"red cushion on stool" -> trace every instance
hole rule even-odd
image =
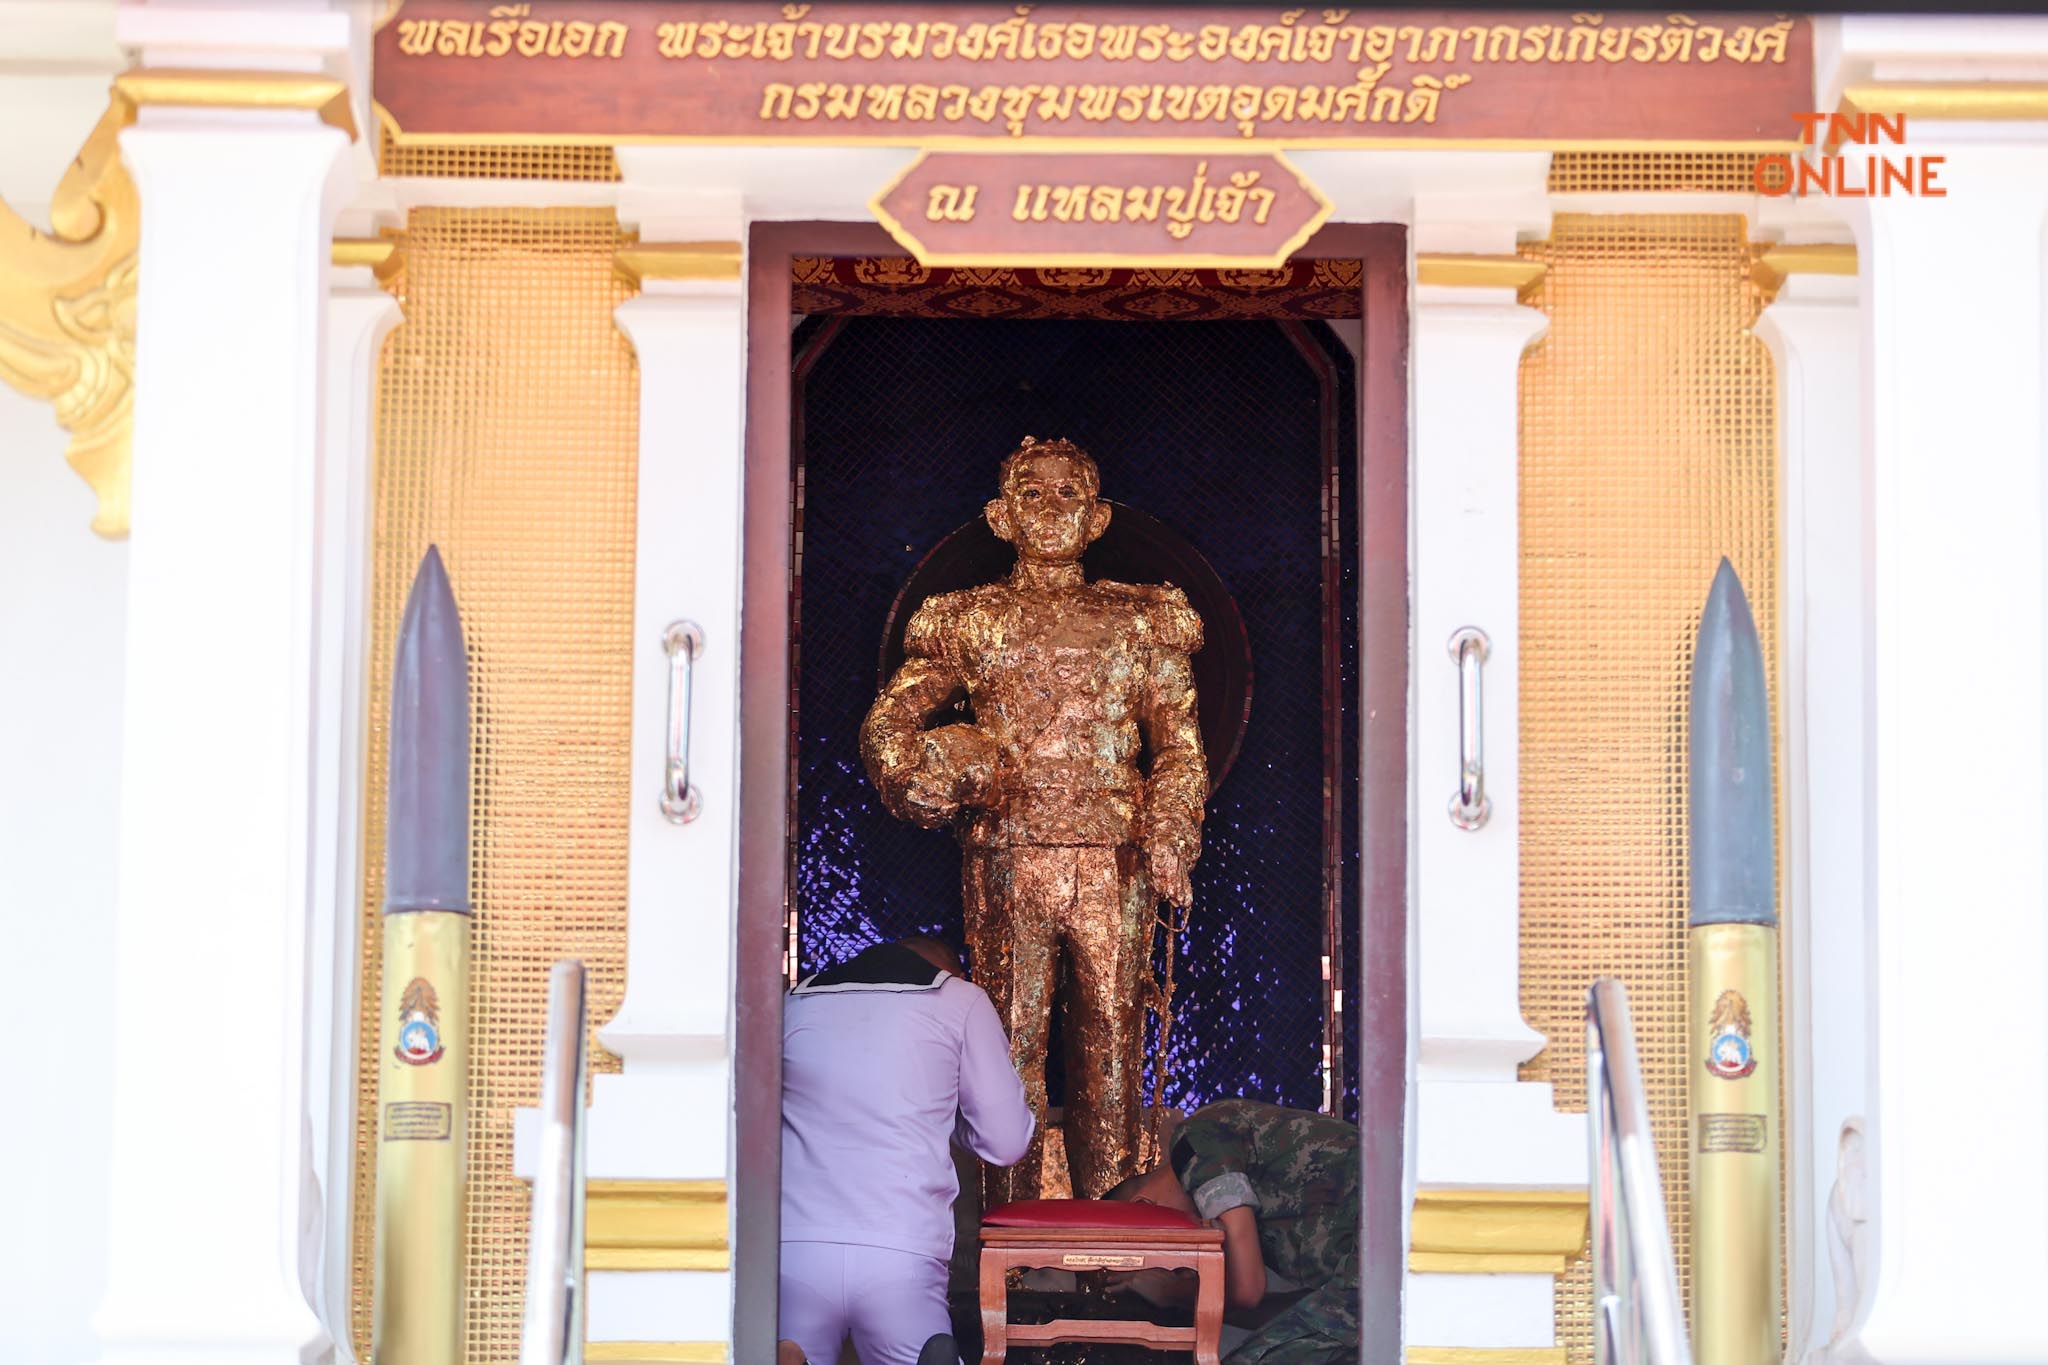
[[[982,1220],[983,1226],[1050,1229],[1151,1228],[1174,1229],[1199,1228],[1203,1224],[1191,1214],[1154,1204],[1072,1199],[1042,1199],[1011,1202],[986,1212]]]

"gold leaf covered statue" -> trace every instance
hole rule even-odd
[[[1094,460],[1071,442],[1028,439],[1001,464],[1001,495],[985,506],[989,527],[1018,550],[1015,570],[1003,581],[926,600],[907,626],[904,662],[865,717],[860,746],[870,776],[892,814],[926,827],[952,826],[962,845],[965,930],[975,974],[1002,1016],[1033,1112],[1045,1115],[1047,1035],[1063,956],[1067,1099],[1063,1129],[1074,1196],[1096,1197],[1135,1171],[1141,1136],[1140,1096],[1145,1004],[1157,903],[1190,904],[1189,869],[1198,856],[1207,778],[1189,659],[1204,639],[1201,619],[1178,588],[1085,580],[1080,559],[1110,522]],[[1042,1128],[1022,1162],[989,1174],[984,1196],[991,1203],[1046,1194]],[[932,713],[964,689],[973,723],[924,728]],[[1141,746],[1150,752],[1149,772],[1140,770]]]

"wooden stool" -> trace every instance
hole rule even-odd
[[[1224,1306],[1223,1234],[1178,1211],[1149,1204],[1057,1199],[1020,1201],[991,1210],[983,1219],[980,1235],[980,1306],[984,1340],[983,1365],[1001,1365],[1010,1345],[1041,1346],[1062,1343],[1136,1344],[1155,1350],[1193,1350],[1196,1365],[1217,1365]],[[1199,1277],[1194,1326],[1170,1327],[1146,1321],[1062,1319],[1043,1324],[1013,1324],[1008,1321],[1007,1271],[1013,1268],[1132,1271],[1149,1268],[1193,1269]]]

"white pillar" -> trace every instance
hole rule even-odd
[[[1862,515],[1862,413],[1859,288],[1853,275],[1789,274],[1754,326],[1775,358],[1782,439],[1782,777],[1789,797],[1780,864],[1785,882],[1785,982],[1789,1270],[1787,1303],[1791,1324],[1789,1359],[1827,1341],[1837,1308],[1828,1239],[1828,1203],[1837,1175],[1837,1151],[1844,1122],[1865,1113],[1867,1049],[1866,951],[1862,799],[1866,778],[1863,680],[1865,527]]]
[[[347,1325],[352,1307],[351,1261],[362,873],[363,756],[366,748],[368,573],[375,385],[383,340],[400,319],[399,304],[362,265],[333,269],[327,311],[317,592],[319,602],[315,681],[315,850],[310,984],[309,1111],[322,1219],[307,1228],[300,1268],[308,1294],[347,1359]]]
[[[738,830],[739,542],[742,464],[742,285],[734,280],[650,280],[616,314],[639,357],[641,394],[634,650],[627,996],[600,1037],[625,1062],[622,1076],[600,1077],[592,1140],[592,1175],[640,1178],[722,1178],[726,1175],[731,965]],[[690,701],[690,781],[700,795],[699,812],[687,823],[672,823],[660,806],[671,695],[664,632],[677,620],[692,621],[703,633]],[[682,1131],[659,1132],[605,1123],[607,1103],[630,1092],[692,1119]]]
[[[307,1098],[309,909],[314,862],[314,718],[323,320],[332,207],[328,184],[349,139],[310,112],[147,108],[121,139],[143,203],[134,414],[134,462],[117,923],[111,1281],[96,1323],[107,1361],[297,1363],[327,1344],[301,1281],[299,1255],[312,1167]]]
[[[1545,1042],[1522,1018],[1519,1002],[1519,864],[1517,788],[1518,548],[1518,385],[1520,357],[1548,323],[1541,313],[1518,304],[1512,287],[1453,287],[1421,283],[1412,305],[1414,641],[1412,654],[1416,713],[1415,803],[1418,1026],[1416,1186],[1429,1189],[1584,1186],[1585,1119],[1554,1112],[1550,1085],[1518,1082],[1518,1067]],[[1404,1339],[1410,1346],[1445,1348],[1548,1348],[1555,1342],[1549,1274],[1421,1273],[1406,1277]],[[1490,814],[1477,829],[1454,824],[1448,808],[1459,774],[1460,680],[1448,646],[1454,633],[1470,626],[1489,637],[1483,672],[1483,755]]]
[[[1869,906],[1875,951],[1872,1086],[1878,1193],[1875,1288],[1860,1344],[1884,1365],[2048,1359],[2048,1324],[2039,1303],[2048,1250],[2048,1007],[2043,836],[2048,817],[2044,770],[2044,449],[2043,231],[2048,218],[2048,142],[2040,125],[1995,127],[2001,141],[1964,141],[1967,126],[1914,121],[1910,146],[1877,150],[1943,155],[1946,197],[1870,199],[1860,238],[1870,419],[1866,433],[1870,527]]]
[[[1411,310],[1414,763],[1412,823],[1416,882],[1417,1149],[1412,1174],[1419,1185],[1584,1183],[1583,1122],[1552,1114],[1550,1086],[1518,1083],[1518,1070],[1545,1042],[1522,1018],[1519,1000],[1518,618],[1519,610],[1519,378],[1521,357],[1548,325],[1544,314],[1517,302],[1517,237],[1542,231],[1549,221],[1539,165],[1528,169],[1521,194],[1440,191],[1415,200],[1416,283]],[[1481,720],[1488,815],[1477,829],[1454,824],[1449,807],[1460,778],[1460,670],[1449,649],[1453,634],[1468,627],[1485,632]]]
[[[1520,357],[1548,325],[1542,312],[1517,304],[1512,287],[1453,287],[1419,283],[1412,312],[1415,649],[1420,1041],[1417,1076],[1424,1088],[1443,1082],[1515,1083],[1518,1065],[1536,1054],[1545,1041],[1522,1018],[1519,1002],[1518,637],[1518,382]],[[1458,788],[1461,718],[1459,670],[1448,648],[1455,631],[1482,630],[1489,641],[1482,669],[1484,788],[1491,812],[1477,829],[1454,824],[1446,804]]]
[[[1518,234],[1543,231],[1548,215],[1538,165],[1520,196],[1444,193],[1417,197],[1415,217],[1416,282],[1411,307],[1414,760],[1412,777],[1415,902],[1416,1121],[1410,1185],[1437,1197],[1450,1190],[1567,1190],[1585,1185],[1585,1119],[1554,1112],[1551,1086],[1518,1081],[1518,1068],[1545,1044],[1522,1017],[1519,999],[1520,899],[1518,778],[1519,380],[1521,357],[1548,325],[1543,313],[1519,304],[1514,279],[1528,269],[1513,258]],[[1519,1227],[1498,1245],[1482,1231],[1471,1248],[1525,1254],[1497,1257],[1497,1273],[1445,1273],[1446,1263],[1494,1267],[1484,1256],[1446,1256],[1435,1246],[1415,1246],[1404,1294],[1404,1341],[1411,1349],[1542,1350],[1554,1347],[1553,1276],[1535,1268]],[[1460,669],[1449,648],[1454,634],[1471,627],[1485,634],[1481,719],[1487,816],[1475,829],[1455,823],[1449,810],[1460,776]],[[1542,1247],[1558,1264],[1576,1248]]]

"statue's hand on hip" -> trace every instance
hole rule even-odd
[[[1164,842],[1148,842],[1144,851],[1150,885],[1154,895],[1180,909],[1187,909],[1192,903],[1192,890],[1189,877],[1189,862],[1178,852]]]
[[[957,724],[926,731],[921,736],[923,751],[919,767],[910,780],[908,797],[916,805],[943,817],[961,808],[987,805],[993,794],[998,745],[988,733],[970,724]]]

